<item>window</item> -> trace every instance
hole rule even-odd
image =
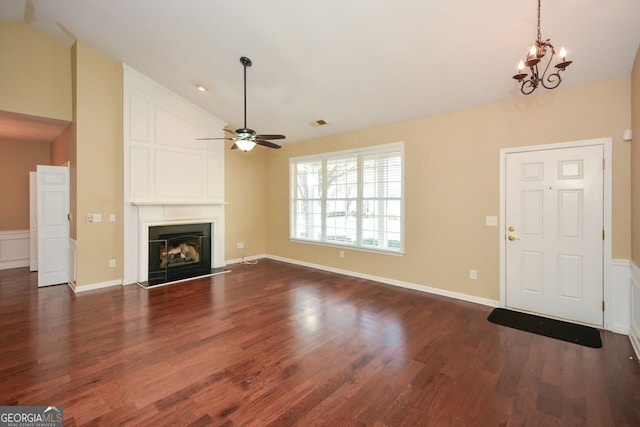
[[[296,240],[354,247],[371,250],[401,253],[403,249],[403,143],[394,143],[351,151],[345,151],[290,159],[290,238]]]

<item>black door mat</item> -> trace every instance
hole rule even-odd
[[[600,333],[597,329],[590,327],[557,320],[519,312],[501,308],[495,308],[489,316],[488,320],[493,323],[541,335],[593,348],[601,348],[602,344]]]

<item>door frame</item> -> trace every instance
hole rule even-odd
[[[612,138],[600,138],[594,139],[508,148],[500,149],[500,216],[499,223],[500,279],[500,307],[506,307],[506,224],[506,158],[508,154],[556,149],[592,146],[602,146],[605,163],[603,173],[603,225],[605,236],[603,243],[603,298],[606,309],[603,318],[605,329],[610,330],[613,321],[612,274]]]

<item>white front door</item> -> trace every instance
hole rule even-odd
[[[506,154],[505,213],[505,251],[506,307],[599,326],[603,326],[603,146],[587,146],[512,153]]]
[[[68,167],[37,165],[37,219],[38,241],[38,287],[68,282],[69,222],[68,218],[69,210],[69,171]]]

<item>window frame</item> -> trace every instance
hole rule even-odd
[[[404,141],[358,148],[289,158],[289,240],[293,242],[333,247],[346,248],[360,251],[403,256],[405,247],[405,171]],[[296,166],[300,163],[313,162],[321,162],[322,183],[320,190],[321,195],[319,199],[321,221],[321,233],[326,239],[327,233],[326,219],[327,215],[327,203],[334,199],[327,196],[327,161],[355,156],[357,167],[357,190],[356,204],[357,208],[356,223],[357,240],[352,243],[342,243],[338,241],[331,241],[297,237],[296,232],[297,222],[294,216],[297,214],[296,205],[299,201],[298,197],[297,174]],[[398,249],[389,249],[362,244],[363,223],[361,214],[364,197],[363,191],[363,158],[367,156],[378,155],[392,152],[398,152],[400,156],[400,182],[401,188],[399,200],[400,204],[400,229],[399,233],[400,244]],[[383,200],[398,200],[388,197]]]

